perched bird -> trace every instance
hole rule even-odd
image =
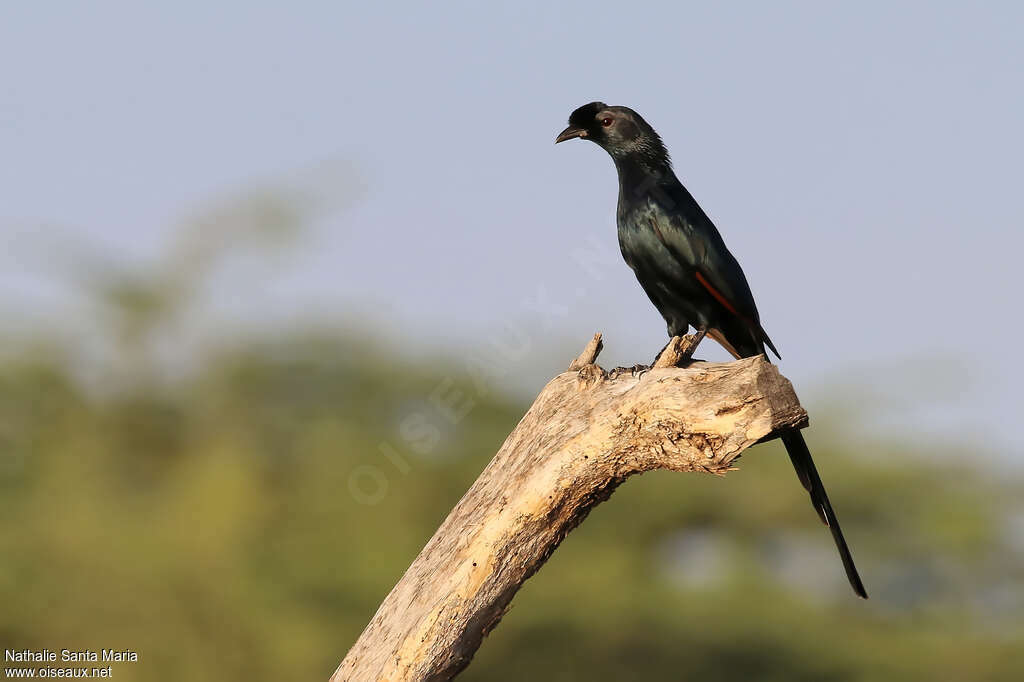
[[[638,114],[629,108],[593,102],[576,109],[569,117],[569,126],[556,137],[556,143],[577,138],[589,139],[607,151],[615,163],[619,180],[617,217],[618,237],[621,252],[645,292],[666,321],[669,337],[684,335],[692,325],[701,339],[705,334],[718,342],[737,359],[765,354],[765,346],[782,359],[763,328],[748,282],[736,258],[729,252],[717,228],[674,174],[668,152],[657,132]],[[851,586],[859,597],[868,598],[823,485],[800,430],[792,429],[780,434],[797,474],[822,521],[830,528]]]

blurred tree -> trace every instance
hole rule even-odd
[[[0,469],[0,599],[0,637],[9,646],[131,647],[140,651],[141,661],[114,672],[136,680],[326,678],[393,584],[519,417],[522,405],[483,398],[457,428],[423,414],[440,430],[445,457],[418,454],[402,436],[401,423],[444,378],[461,376],[450,366],[398,365],[353,340],[308,337],[246,346],[209,362],[181,392],[154,400],[142,393],[102,402],[78,392],[60,366],[12,362],[0,370],[5,463]],[[1020,498],[1020,482],[991,480],[947,464],[922,465],[921,455],[900,452],[885,463],[860,463],[824,444],[827,435],[816,431],[824,467],[836,481],[835,502],[843,511],[873,591],[870,603],[853,600],[780,450],[761,445],[725,480],[656,473],[628,482],[564,543],[543,571],[528,582],[464,676],[466,680],[685,679],[1016,679],[1024,661],[1020,584],[1024,563],[1004,515]],[[387,478],[387,493],[378,505],[363,505],[350,494],[347,476],[359,464],[377,465]],[[387,468],[380,444],[397,446],[411,470]]]

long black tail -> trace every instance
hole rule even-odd
[[[782,432],[781,437],[798,476],[801,482],[810,495],[811,500],[823,523],[830,528],[851,586],[859,597],[867,600],[868,596],[855,566],[853,559],[840,528],[838,520],[832,508],[823,485],[801,432],[795,429]]]

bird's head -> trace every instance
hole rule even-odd
[[[666,165],[669,160],[667,151],[660,137],[648,123],[637,113],[631,109],[621,106],[610,106],[600,102],[590,102],[573,111],[568,120],[569,126],[556,137],[556,143],[576,138],[582,138],[594,142],[603,148],[616,160],[632,157],[639,157],[651,161],[663,161]]]

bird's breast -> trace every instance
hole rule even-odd
[[[664,219],[652,206],[642,206],[618,214],[618,235],[620,248],[624,258],[635,271],[644,271],[668,280],[677,280],[686,278],[688,272],[684,262],[693,258],[686,258],[689,247],[686,239],[674,239],[677,235],[671,231],[678,229],[665,223]]]

